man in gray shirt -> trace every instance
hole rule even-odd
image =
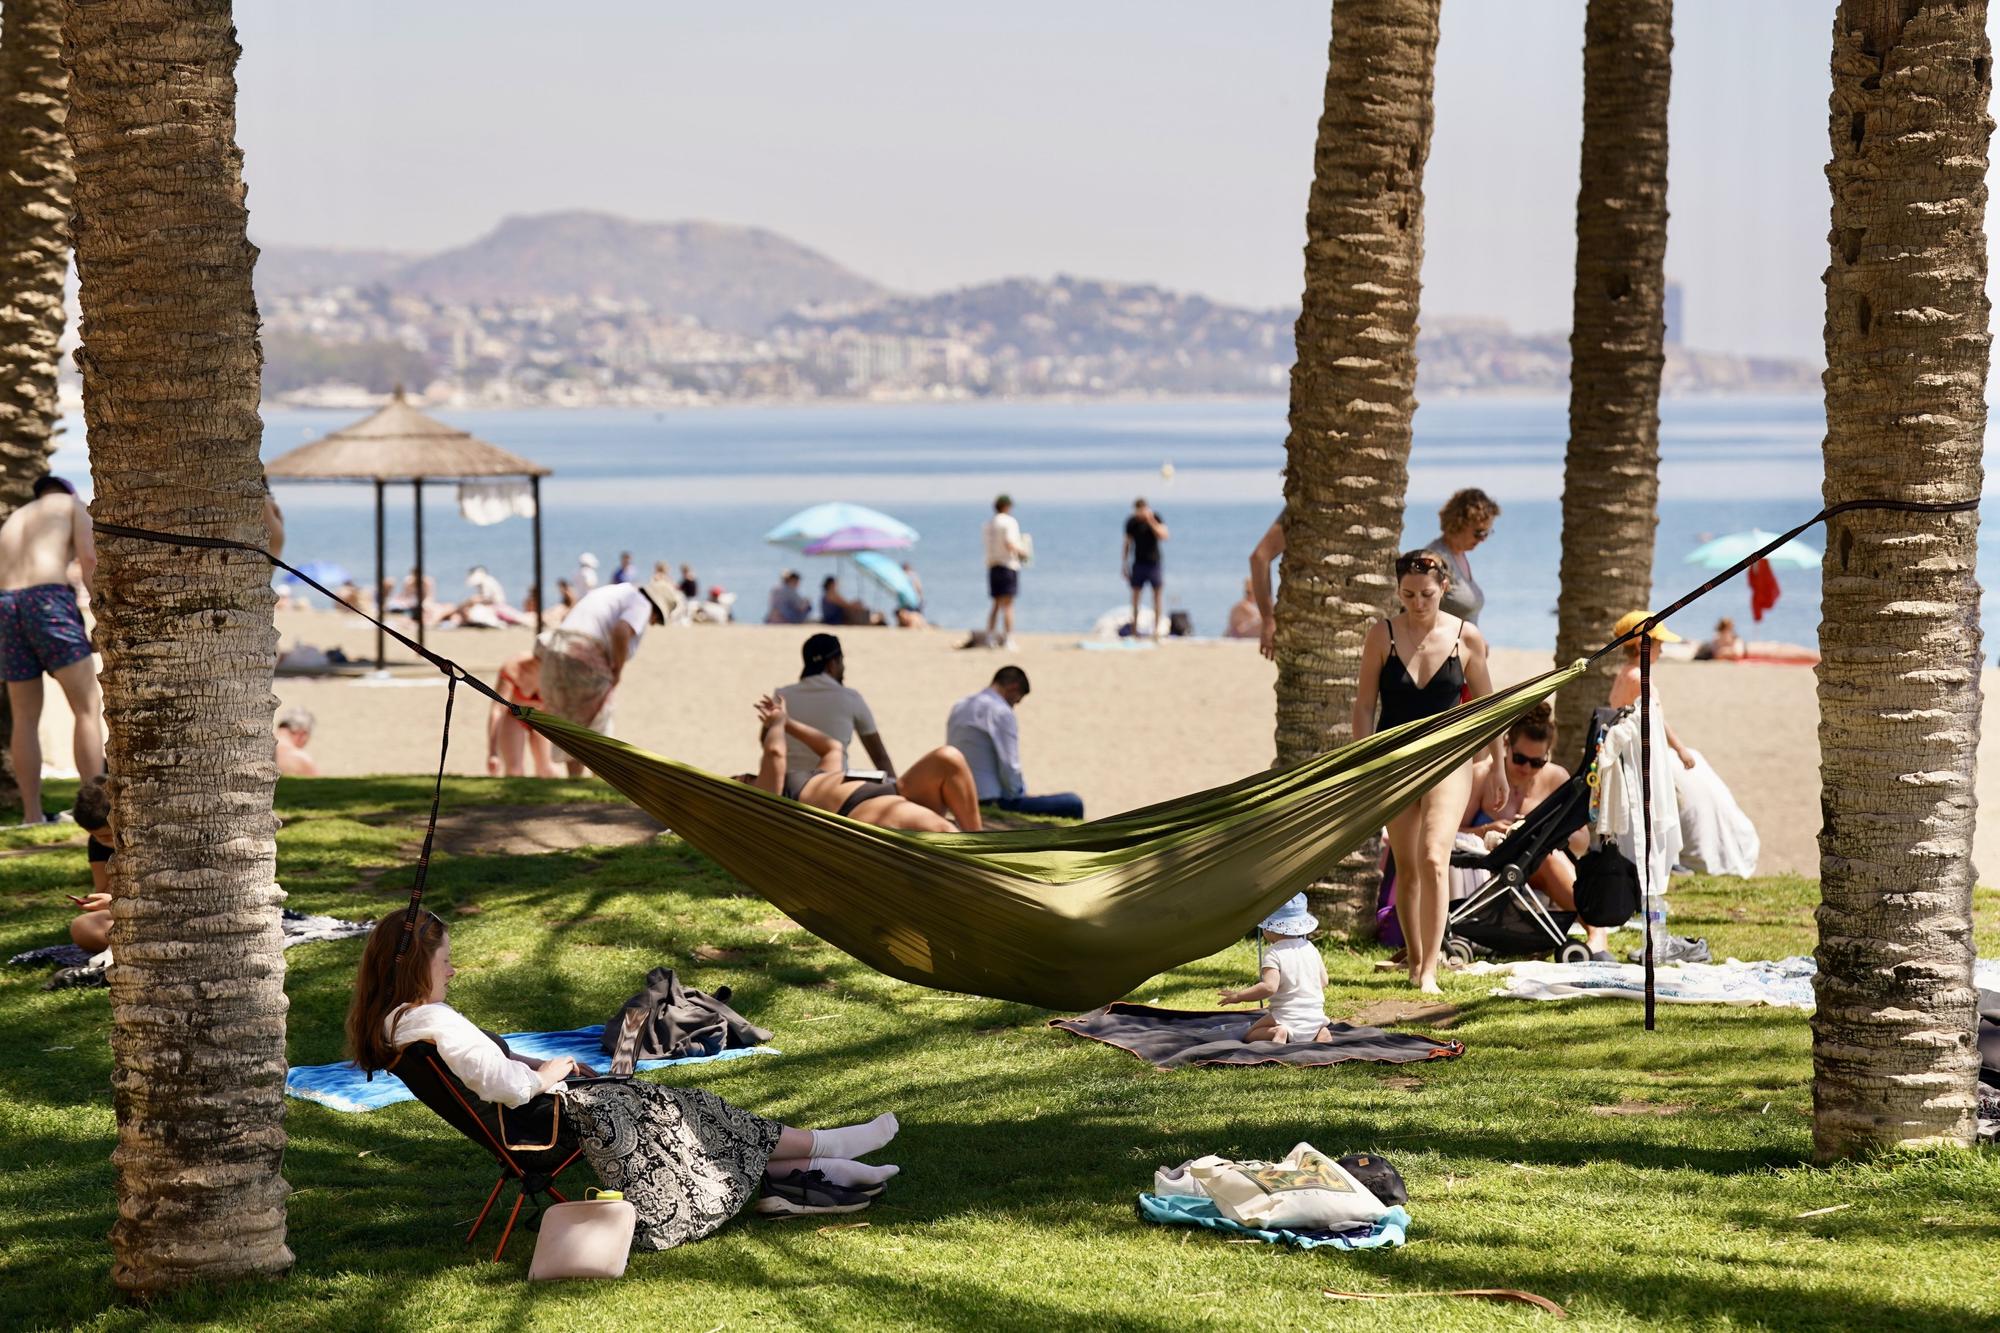
[[[845,684],[844,655],[838,636],[818,632],[806,640],[802,649],[803,665],[799,681],[779,687],[774,693],[785,702],[788,715],[838,742],[844,750],[857,735],[883,777],[892,779],[897,775],[869,707],[861,693]],[[787,771],[809,773],[817,768],[820,757],[800,740],[787,736]]]
[[[1082,798],[1074,793],[1056,793],[1038,796],[1027,796],[1019,756],[1019,734],[1015,708],[1031,692],[1028,677],[1020,667],[1009,665],[998,670],[988,687],[954,704],[948,719],[947,743],[962,752],[972,773],[980,802],[1002,811],[1080,819],[1085,815]]]

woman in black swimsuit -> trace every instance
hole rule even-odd
[[[1441,556],[1428,549],[1402,554],[1396,565],[1401,616],[1371,624],[1366,637],[1352,717],[1353,736],[1359,737],[1448,710],[1465,698],[1477,698],[1491,692],[1486,645],[1476,626],[1438,609],[1451,575]],[[1411,983],[1427,993],[1438,993],[1437,974],[1449,901],[1449,861],[1456,832],[1471,794],[1472,765],[1462,766],[1389,819],[1388,833],[1397,868],[1397,910],[1406,943],[1406,960]],[[1505,775],[1496,737],[1492,774]],[[1505,800],[1504,776],[1499,776],[1493,800]]]
[[[982,832],[976,785],[963,755],[951,745],[932,750],[891,780],[872,780],[849,776],[845,771],[843,746],[819,731],[788,716],[782,699],[766,696],[757,705],[762,737],[762,756],[758,773],[739,775],[739,779],[770,792],[861,822],[886,828],[926,832]],[[787,773],[786,734],[809,746],[820,759],[816,770]]]

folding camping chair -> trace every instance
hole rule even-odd
[[[1483,851],[1454,850],[1451,866],[1486,871],[1490,877],[1448,913],[1444,948],[1446,958],[1469,963],[1479,952],[1519,954],[1550,951],[1558,962],[1588,961],[1588,947],[1567,937],[1575,914],[1549,908],[1528,884],[1529,877],[1546,856],[1562,854],[1569,837],[1589,823],[1596,751],[1614,710],[1599,707],[1592,715],[1579,764],[1566,784],[1530,812],[1493,848]]]
[[[492,1259],[500,1261],[525,1200],[533,1198],[537,1205],[527,1229],[537,1229],[545,1193],[561,1203],[569,1201],[553,1183],[583,1152],[573,1126],[564,1115],[560,1097],[543,1093],[520,1108],[504,1108],[480,1099],[447,1068],[433,1043],[425,1041],[405,1045],[389,1068],[424,1105],[492,1155],[501,1171],[466,1240],[467,1245],[475,1239],[504,1187],[511,1179],[521,1186]]]

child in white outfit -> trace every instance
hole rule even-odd
[[[1241,990],[1222,989],[1217,997],[1223,1005],[1271,1000],[1268,1009],[1256,1016],[1243,1041],[1320,1041],[1329,1035],[1323,1000],[1328,977],[1323,960],[1309,938],[1319,923],[1307,910],[1305,896],[1301,892],[1259,924],[1267,948],[1263,951],[1259,982]]]

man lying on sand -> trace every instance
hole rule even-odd
[[[841,745],[819,731],[788,717],[783,700],[765,695],[757,704],[763,752],[758,773],[738,775],[738,780],[806,804],[879,827],[926,832],[976,832],[982,829],[976,790],[964,757],[950,745],[933,750],[908,767],[898,779],[877,781],[847,776]],[[803,743],[818,756],[818,767],[808,771],[787,771],[787,735]]]

